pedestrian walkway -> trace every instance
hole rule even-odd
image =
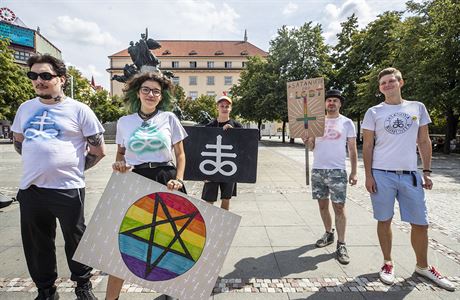
[[[392,287],[385,285],[378,280],[378,272],[382,259],[376,233],[376,224],[372,217],[368,195],[364,188],[362,162],[360,162],[360,181],[356,187],[350,187],[346,206],[348,222],[346,239],[351,261],[349,265],[340,265],[334,257],[335,243],[324,248],[316,248],[314,244],[324,231],[316,203],[311,197],[309,188],[305,184],[304,160],[305,156],[303,145],[286,145],[275,141],[261,141],[259,148],[258,178],[256,184],[238,184],[238,197],[231,200],[231,211],[242,216],[242,220],[210,299],[374,299],[378,298],[397,299],[460,299],[460,246],[454,235],[444,232],[445,227],[430,230],[430,245],[429,254],[430,262],[435,265],[457,285],[457,292],[447,292],[414,274],[415,258],[411,247],[407,224],[399,222],[399,213],[395,213],[393,252],[397,281]],[[20,238],[18,208],[15,204],[0,212],[0,234],[2,238],[0,245],[0,299],[33,299],[35,288],[29,277],[25,263]],[[110,166],[114,159],[116,145],[108,145],[109,156],[87,174],[87,185],[86,216],[91,215],[110,175]],[[0,145],[0,179],[2,192],[11,193],[16,189],[19,178],[19,157],[5,145]],[[58,232],[57,244],[59,276],[58,288],[62,299],[74,299],[64,254],[62,238]],[[146,289],[126,283],[120,299],[152,299],[159,295]],[[107,276],[97,271],[92,281],[98,298],[103,300]],[[189,194],[200,197],[202,182],[186,182]],[[456,193],[459,183],[453,176],[454,182],[446,186],[442,193],[449,195],[451,187]]]

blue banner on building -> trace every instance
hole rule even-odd
[[[30,29],[25,28],[13,25],[8,23],[0,22],[0,37],[4,39],[9,39],[11,44],[14,44],[27,47],[34,48],[34,31]]]

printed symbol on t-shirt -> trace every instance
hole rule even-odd
[[[215,149],[217,152],[201,152],[201,156],[206,157],[206,156],[215,157],[216,161],[209,159],[204,160],[200,163],[199,168],[202,173],[206,175],[213,175],[218,172],[225,176],[231,176],[236,173],[237,167],[235,163],[231,161],[222,161],[222,157],[228,157],[235,158],[237,155],[234,153],[222,153],[222,150],[232,150],[234,146],[230,145],[222,145],[222,135],[217,135],[217,144],[206,144],[205,147],[207,149]],[[209,164],[209,165],[213,165],[214,169],[208,170],[204,167]],[[227,171],[223,169],[226,166],[230,166],[231,170]]]
[[[325,133],[323,137],[323,139],[328,140],[336,140],[340,138],[341,136],[340,132],[334,127],[332,128],[326,128]]]
[[[145,123],[135,131],[131,137],[128,145],[131,150],[136,153],[149,152],[153,152],[158,151],[166,147],[165,137],[158,130],[155,124]]]
[[[26,139],[34,139],[40,137],[48,139],[56,138],[59,134],[59,130],[56,128],[56,124],[50,116],[48,111],[44,110],[41,114],[42,115],[38,114],[33,117],[29,123],[31,125],[24,131],[24,135]]]
[[[392,114],[385,119],[384,126],[385,130],[391,134],[401,134],[405,132],[411,127],[413,123],[413,119],[409,114],[402,112],[398,112],[393,114]]]

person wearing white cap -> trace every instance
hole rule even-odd
[[[229,210],[229,206],[231,197],[236,195],[236,182],[210,182],[206,181],[203,188],[202,195],[202,199],[209,203],[213,203],[217,200],[218,192],[219,187],[221,194],[221,208]],[[225,130],[233,128],[242,128],[242,124],[230,118],[230,113],[232,109],[232,99],[229,97],[224,95],[217,99],[216,103],[218,112],[218,117],[206,125],[206,127],[221,127]]]

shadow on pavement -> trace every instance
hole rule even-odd
[[[237,262],[234,266],[235,270],[225,275],[224,278],[240,278],[244,279],[255,278],[278,278],[290,275],[291,274],[300,273],[311,270],[317,270],[319,262],[320,263],[334,258],[334,254],[327,253],[316,256],[300,257],[302,255],[311,250],[316,248],[315,244],[310,244],[294,249],[275,252],[256,258],[252,257],[244,258]],[[280,273],[275,276],[270,276],[261,272],[269,266],[273,265],[275,260]],[[279,262],[289,262],[289,266],[287,267],[280,268]]]

